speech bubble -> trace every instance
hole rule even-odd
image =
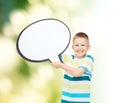
[[[48,60],[52,61],[51,62],[60,60],[59,57],[59,55],[63,53],[67,48],[70,42],[71,34],[69,29],[67,25],[61,21],[57,19],[49,18],[48,19],[44,19],[34,22],[23,29],[19,36],[18,35],[17,44],[17,49],[19,54],[25,59],[29,61],[36,62],[42,62]]]

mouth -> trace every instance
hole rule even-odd
[[[84,50],[80,50],[76,51],[78,54],[80,54],[84,52]]]

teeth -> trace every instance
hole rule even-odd
[[[76,52],[80,53],[84,51],[83,50],[79,51]]]

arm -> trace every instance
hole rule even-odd
[[[52,65],[57,68],[61,68],[67,72],[68,73],[75,77],[78,77],[82,75],[85,71],[85,69],[81,68],[78,69],[74,67],[66,65],[60,62],[53,62]]]

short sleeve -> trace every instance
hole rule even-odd
[[[94,61],[93,57],[89,55],[87,55],[81,62],[79,66],[79,68],[81,68],[86,69],[84,70],[88,73],[91,73],[93,69],[93,65]]]
[[[67,55],[63,55],[61,54],[59,55],[60,61],[64,63],[66,61],[67,57]]]

